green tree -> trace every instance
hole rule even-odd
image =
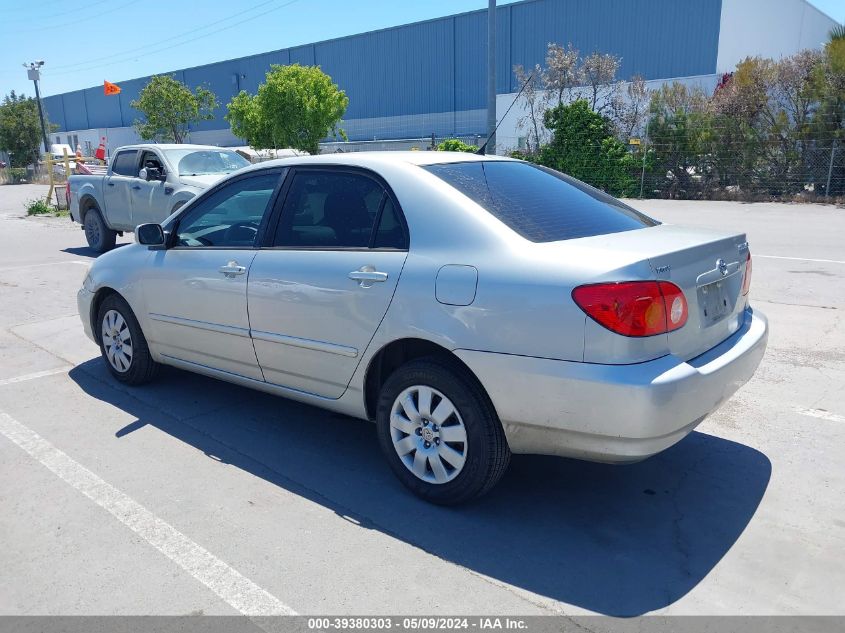
[[[437,145],[437,151],[452,151],[472,153],[478,151],[478,147],[475,145],[468,144],[458,139],[446,139]]]
[[[236,136],[246,139],[251,146],[257,149],[280,148],[293,148],[317,154],[319,141],[330,135],[338,135],[345,139],[346,135],[338,126],[348,106],[349,100],[347,96],[319,66],[304,66],[294,64],[288,66],[272,65],[264,83],[259,86],[257,94],[251,96],[243,90],[229,102],[226,118]]]
[[[184,142],[192,123],[214,119],[214,111],[219,105],[213,92],[201,86],[192,91],[186,85],[167,75],[153,76],[140,94],[139,99],[131,102],[131,106],[142,113],[146,120],[136,120],[134,124],[141,138],[146,140],[169,141],[180,143]]]
[[[544,114],[545,125],[552,133],[552,140],[541,148],[538,162],[618,196],[631,196],[638,190],[638,182],[633,174],[636,168],[634,156],[627,149],[613,134],[613,124],[608,118],[592,110],[588,100],[579,99],[569,104],[562,104],[548,110]]]
[[[718,138],[713,150],[720,158],[720,164],[728,166],[727,151],[733,154],[733,173],[722,173],[720,180],[724,184],[739,184],[742,188],[775,195],[801,192],[806,183],[811,113],[816,109],[813,87],[814,70],[822,59],[817,51],[806,50],[776,61],[757,57],[747,58],[738,64],[735,71],[721,82],[714,95],[712,105],[716,115],[714,132]]]
[[[40,147],[42,140],[36,100],[12,92],[4,98],[0,108],[0,148],[11,154],[11,166],[16,167],[24,167],[38,160],[40,153]]]
[[[707,95],[699,88],[689,88],[678,81],[663,85],[651,95],[650,116],[647,129],[649,155],[647,163],[647,190],[652,191],[656,189],[665,192],[672,198],[687,198],[696,197],[709,186],[712,169],[709,160],[713,158],[708,151],[711,129]]]
[[[810,123],[810,134],[815,140],[815,158],[813,162],[815,179],[821,190],[826,186],[829,169],[832,183],[828,195],[839,196],[845,195],[845,27],[840,25],[831,30],[829,39],[824,48],[820,62],[814,70],[813,80],[814,94],[818,104]],[[834,159],[831,170],[830,158],[833,152]]]

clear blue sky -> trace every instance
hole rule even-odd
[[[30,95],[33,89],[21,64],[38,59],[46,60],[42,76],[42,92],[47,95],[98,85],[105,79],[113,82],[287,47],[487,7],[487,0],[234,0],[172,0],[168,2],[128,0],[43,0],[39,1],[3,0],[0,20],[0,97],[12,90]],[[814,4],[840,22],[845,21],[845,0],[811,0]],[[512,0],[497,0],[502,5]]]

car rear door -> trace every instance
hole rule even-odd
[[[109,175],[106,175],[103,190],[103,201],[105,208],[101,210],[104,214],[104,218],[111,227],[118,230],[129,230],[135,226],[132,222],[132,187],[138,180],[138,149],[127,149],[118,151],[112,159]]]
[[[173,230],[172,247],[154,252],[142,283],[147,307],[148,339],[164,357],[262,381],[249,331],[247,304],[247,279],[257,251],[258,235],[264,229],[283,169],[274,168],[248,173],[222,183],[203,195],[180,216]]]
[[[279,204],[280,212],[264,245],[255,258],[250,273],[248,306],[254,347],[266,381],[271,383],[329,398],[341,397],[389,305],[407,255],[408,235],[397,201],[385,183],[371,172],[338,167],[299,168],[290,173]]]

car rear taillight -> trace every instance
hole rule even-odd
[[[678,329],[686,323],[688,315],[688,305],[682,290],[673,283],[664,281],[630,281],[586,285],[575,288],[572,293],[573,300],[589,316],[601,325],[614,332],[630,337],[642,337],[655,335]]]
[[[744,274],[742,288],[742,295],[744,296],[748,294],[750,290],[751,277],[752,271],[752,261],[750,251],[749,251],[747,256],[745,272]]]

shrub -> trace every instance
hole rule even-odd
[[[538,163],[567,174],[616,196],[629,196],[638,191],[638,181],[633,176],[637,162],[624,144],[614,137],[612,123],[605,117],[593,111],[586,100],[577,100],[569,104],[562,104],[544,112],[545,125],[553,134],[551,142],[540,149]]]
[[[514,150],[508,153],[509,158],[512,158],[529,162],[536,162],[536,155],[522,150]]]
[[[26,182],[27,174],[26,168],[19,167],[13,168],[8,167],[5,169],[0,171],[0,175],[5,176],[6,184],[20,184]]]
[[[51,213],[53,212],[53,208],[42,199],[33,199],[27,203],[27,215],[39,215]]]
[[[479,148],[477,146],[468,144],[458,139],[446,139],[437,145],[437,151],[452,151],[472,153],[477,152]]]

